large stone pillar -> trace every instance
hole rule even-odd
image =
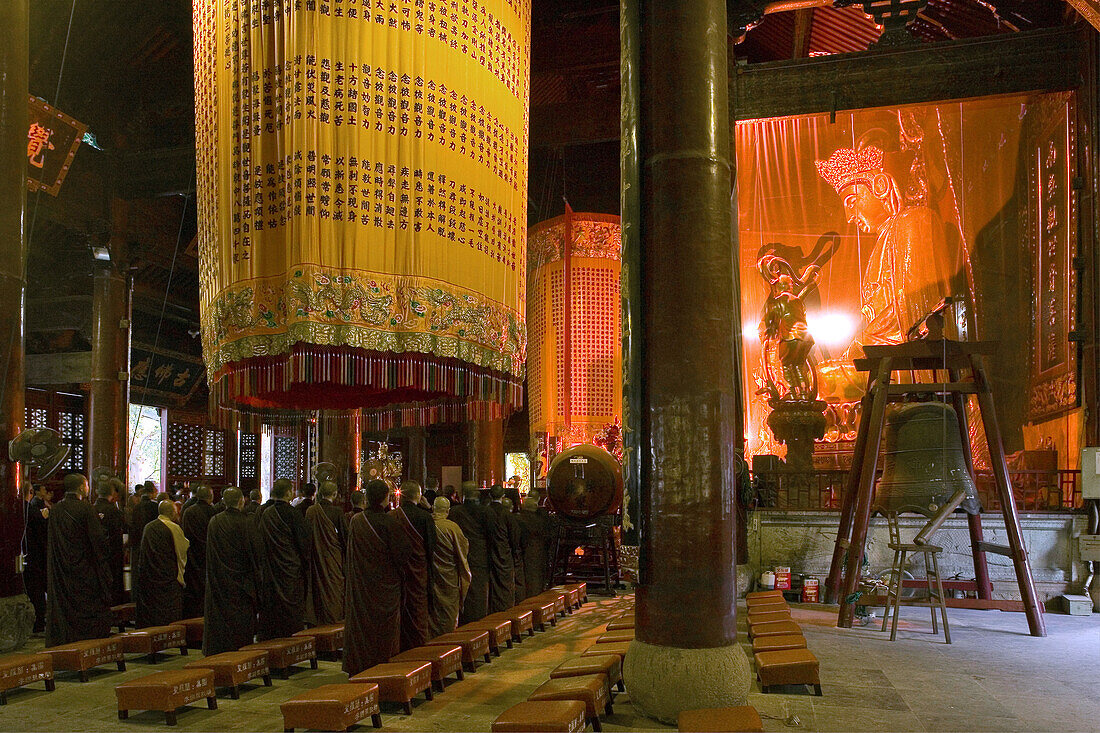
[[[24,378],[25,204],[25,173],[28,118],[28,0],[8,0],[0,4],[0,158],[4,163],[0,168],[0,653],[21,647],[32,630],[34,612],[26,596],[17,563],[23,530],[22,489],[19,465],[8,460],[7,445],[24,427]]]
[[[319,423],[319,451],[320,461],[329,462],[336,466],[338,487],[342,501],[350,508],[350,494],[359,489],[362,443],[359,414],[357,410],[352,416],[333,416],[322,414]],[[310,480],[312,480],[312,466],[309,466]]]
[[[640,580],[636,604],[636,637],[626,658],[625,674],[633,705],[646,714],[672,725],[680,710],[745,704],[749,685],[749,662],[736,642],[735,504],[739,438],[742,433],[734,339],[740,336],[734,301],[738,291],[731,214],[732,172],[728,105],[726,1],[722,0],[640,0],[641,75],[639,112],[642,215],[640,237],[642,338],[640,529]]]
[[[503,420],[485,420],[475,422],[474,440],[475,466],[474,480],[481,484],[491,485],[504,482],[503,424]]]
[[[130,284],[127,271],[128,254],[126,250],[126,203],[116,198],[112,203],[112,235],[109,248],[111,261],[97,262],[93,279],[92,323],[92,367],[89,398],[89,447],[91,468],[106,467],[122,479],[124,485],[128,487],[128,423],[130,324]]]

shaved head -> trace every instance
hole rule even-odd
[[[369,482],[366,488],[366,493],[369,506],[376,509],[384,507],[390,492],[389,486],[385,482],[376,479]]]
[[[471,498],[476,499],[479,495],[479,489],[477,483],[474,481],[464,481],[462,484],[462,493],[463,497],[469,499]]]
[[[331,500],[337,493],[338,488],[336,483],[333,481],[324,481],[320,487],[319,493],[322,498]]]
[[[88,490],[88,481],[84,475],[76,473],[71,473],[64,476],[63,483],[65,492],[70,493],[76,493],[85,496]]]
[[[293,484],[289,479],[281,478],[274,482],[271,493],[272,498],[285,500],[290,498],[290,497],[293,492]]]
[[[173,520],[175,520],[177,515],[177,509],[174,502],[166,500],[159,503],[158,508],[158,512],[159,516],[163,516]]]
[[[400,490],[402,501],[417,503],[420,499],[422,495],[422,489],[419,483],[415,481],[410,480],[402,483]]]
[[[222,491],[222,500],[227,508],[239,509],[243,506],[244,498],[243,494],[240,489],[232,487]]]

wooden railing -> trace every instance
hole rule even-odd
[[[834,470],[803,472],[776,470],[752,472],[752,478],[756,496],[756,508],[793,511],[798,510],[839,511],[848,476],[848,471]],[[1080,483],[1080,470],[1030,470],[1009,472],[1019,512],[1055,512],[1080,511],[1083,507]],[[985,512],[1000,511],[993,474],[979,471],[976,478],[977,488]]]

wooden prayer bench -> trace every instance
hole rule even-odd
[[[513,648],[512,622],[508,619],[502,618],[493,620],[484,619],[459,626],[455,631],[487,631],[489,635],[489,649],[496,656],[500,656],[502,644],[509,648]]]
[[[7,705],[7,691],[28,685],[44,679],[46,690],[52,692],[55,688],[52,660],[50,656],[42,654],[16,654],[18,655],[0,656],[0,705]]]
[[[187,631],[184,626],[176,624],[161,626],[151,626],[124,633],[118,636],[124,652],[130,654],[141,654],[147,656],[150,663],[156,663],[158,653],[172,648],[178,648],[180,655],[186,656],[188,652],[186,635]]]
[[[686,710],[679,713],[677,724],[680,733],[762,733],[764,729],[762,721],[756,709],[750,705],[733,707]]]
[[[580,607],[580,588],[569,589],[562,585],[558,585],[550,588],[542,594],[549,593],[564,593],[566,596],[566,612],[572,614],[574,610]]]
[[[816,696],[822,695],[819,673],[819,663],[815,655],[806,649],[789,649],[791,650],[760,652],[754,654],[757,668],[757,675],[764,693],[770,692],[770,688],[781,685],[805,685],[812,686]]]
[[[632,641],[635,637],[635,630],[632,628],[606,632],[597,638],[596,644],[617,643]]]
[[[267,651],[269,668],[279,670],[283,680],[288,679],[290,668],[299,663],[308,660],[312,669],[317,669],[317,662],[314,636],[295,636],[293,637],[273,639],[244,646],[238,651]]]
[[[408,650],[390,658],[390,662],[405,662],[410,661],[431,663],[431,679],[440,692],[445,691],[445,681],[447,676],[454,673],[459,681],[464,680],[462,647],[458,645],[435,645],[418,647]]]
[[[412,715],[412,699],[422,691],[428,701],[433,700],[431,672],[433,666],[428,662],[390,662],[376,665],[351,677],[349,682],[358,683],[366,682],[377,684],[381,701],[398,703],[402,704],[406,715]]]
[[[565,589],[576,593],[577,601],[577,607],[588,601],[587,584],[586,582],[580,582],[576,583],[570,583],[564,584]]]
[[[424,645],[431,646],[441,645],[448,646],[456,645],[461,647],[463,663],[467,666],[468,671],[475,672],[478,658],[484,657],[485,663],[491,663],[491,656],[489,648],[489,632],[481,630],[469,630],[465,631],[457,631],[441,635],[427,641]]]
[[[776,651],[780,651],[792,649],[806,649],[806,641],[803,635],[799,634],[781,634],[783,635],[761,636],[753,639],[752,644],[752,650],[754,654],[758,652]]]
[[[768,598],[769,599],[761,599],[747,605],[747,611],[757,613],[764,611],[783,610],[790,610],[790,606],[786,602]]]
[[[785,601],[785,598],[781,590],[766,590],[764,591],[751,592],[746,595],[746,602],[749,603],[754,601],[759,602],[763,599],[770,599],[763,602],[772,603],[779,601]]]
[[[379,685],[371,683],[341,683],[324,685],[304,692],[281,704],[285,733],[292,733],[297,728],[328,731],[346,731],[369,715],[375,728],[382,727],[379,697]]]
[[[608,692],[608,684],[606,676],[602,674],[565,677],[552,679],[536,688],[528,697],[528,701],[563,700],[576,700],[584,703],[586,717],[597,733],[603,729],[599,717],[601,710],[608,715],[613,715],[613,705]]]
[[[312,627],[307,630],[296,632],[293,637],[312,636],[315,640],[315,649],[318,655],[326,655],[330,658],[338,659],[343,652],[345,635],[345,625],[342,621],[337,623]]]
[[[493,721],[491,729],[494,733],[579,733],[585,729],[586,719],[586,707],[584,703],[576,700],[544,700],[546,701],[522,702],[507,709]]]
[[[240,695],[239,686],[260,676],[265,686],[272,686],[268,661],[268,652],[260,650],[219,653],[186,663],[183,669],[206,669],[212,671],[214,687],[229,688],[231,699],[238,700]]]
[[[614,654],[625,660],[626,655],[631,642],[618,642],[616,643],[611,643],[595,644],[583,652],[580,656],[606,655]]]
[[[194,618],[186,619],[175,622],[176,625],[184,626],[186,631],[185,636],[188,648],[202,648],[204,628],[204,617],[196,617]]]
[[[748,634],[749,638],[754,639],[759,637],[781,635],[802,634],[801,629],[798,624],[790,620],[777,621],[754,623],[750,623],[748,629]]]
[[[213,682],[214,674],[208,669],[181,669],[158,672],[115,686],[119,720],[126,720],[130,710],[152,710],[164,712],[166,725],[175,726],[177,709],[206,697],[209,710],[218,709]]]
[[[105,639],[96,639],[77,641],[48,648],[39,653],[50,657],[54,671],[77,671],[81,682],[88,682],[88,670],[112,662],[116,664],[118,671],[126,671],[124,652],[121,640],[117,636]]]
[[[750,609],[765,606],[774,606],[790,607],[785,599],[781,594],[777,595],[755,596],[751,595],[746,598],[746,606]]]
[[[120,633],[124,632],[127,625],[133,625],[136,613],[136,604],[131,602],[117,605],[111,607],[111,611],[113,619],[112,625],[116,627]]]
[[[474,624],[490,621],[507,620],[511,621],[511,630],[513,642],[522,643],[522,635],[525,631],[529,636],[534,636],[534,613],[529,609],[513,608],[506,611],[488,615]]]
[[[514,607],[513,611],[517,610],[532,611],[532,620],[534,627],[541,631],[545,631],[547,622],[552,626],[556,626],[556,612],[555,610],[556,602],[548,600],[544,601],[528,599],[528,600]]]
[[[526,604],[536,602],[554,602],[554,613],[565,617],[568,608],[571,613],[571,607],[569,604],[570,595],[568,591],[562,590],[550,590],[528,598],[521,603]]]
[[[607,631],[616,631],[635,628],[635,616],[632,614],[617,617],[608,622],[606,627]]]
[[[608,699],[613,699],[612,686],[616,686],[621,693],[625,688],[621,673],[622,665],[622,658],[614,654],[609,655],[601,655],[579,656],[562,663],[549,673],[551,679],[566,677],[602,674],[606,676],[608,684]]]
[[[747,615],[748,623],[751,625],[770,622],[787,620],[791,620],[791,611],[788,609],[778,610],[756,611],[749,609]]]

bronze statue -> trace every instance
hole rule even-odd
[[[783,258],[774,254],[765,254],[757,263],[759,271],[770,287],[769,295],[765,302],[759,326],[763,365],[766,384],[762,392],[767,394],[772,404],[782,401],[814,401],[817,397],[817,380],[815,360],[813,354],[814,340],[808,329],[803,298],[807,292],[816,286],[820,267],[812,263],[800,274]]]

